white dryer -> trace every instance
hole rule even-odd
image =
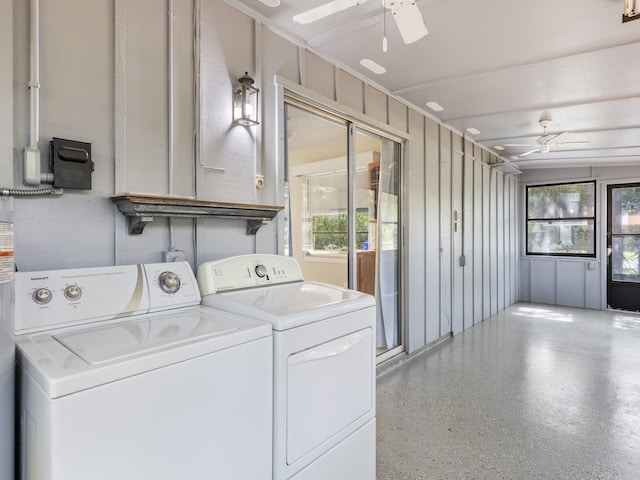
[[[203,263],[199,268],[197,276],[203,304],[271,323],[273,327],[274,355],[274,480],[375,480],[375,301],[372,296],[355,291],[304,280],[295,258],[273,255],[259,254],[241,256]]]
[[[200,296],[192,269],[186,262],[163,264],[152,264],[21,273],[16,275],[16,313],[13,327],[16,331],[19,386],[21,480],[129,480],[224,479],[271,480],[272,463],[272,341],[270,324],[200,306]]]

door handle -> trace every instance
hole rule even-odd
[[[362,342],[366,339],[371,337],[371,333],[370,329],[366,329],[318,346],[290,357],[287,363],[291,366],[303,363],[326,359],[342,354],[350,350]]]

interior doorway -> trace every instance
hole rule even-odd
[[[400,292],[401,286],[399,271],[401,254],[400,195],[402,143],[329,112],[304,105],[285,103],[286,133],[286,150],[285,159],[289,201],[289,221],[285,252],[297,259],[305,279],[355,289],[375,296],[377,305],[377,360],[381,361],[403,350]]]
[[[607,273],[607,303],[609,308],[631,311],[640,311],[640,183],[633,184],[609,185],[607,191],[608,216],[607,221],[607,252],[608,256]]]

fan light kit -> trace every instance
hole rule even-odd
[[[543,129],[543,136],[538,137],[535,145],[531,144],[504,144],[505,147],[533,147],[533,148],[519,155],[520,158],[536,152],[545,153],[550,152],[552,148],[573,148],[588,145],[589,141],[565,142],[557,142],[558,138],[569,132],[563,132],[553,135],[548,134],[548,129],[552,121],[549,119],[542,119],[538,122]]]

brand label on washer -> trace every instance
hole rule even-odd
[[[0,284],[8,283],[14,280],[14,239],[13,224],[5,222],[0,222]]]

